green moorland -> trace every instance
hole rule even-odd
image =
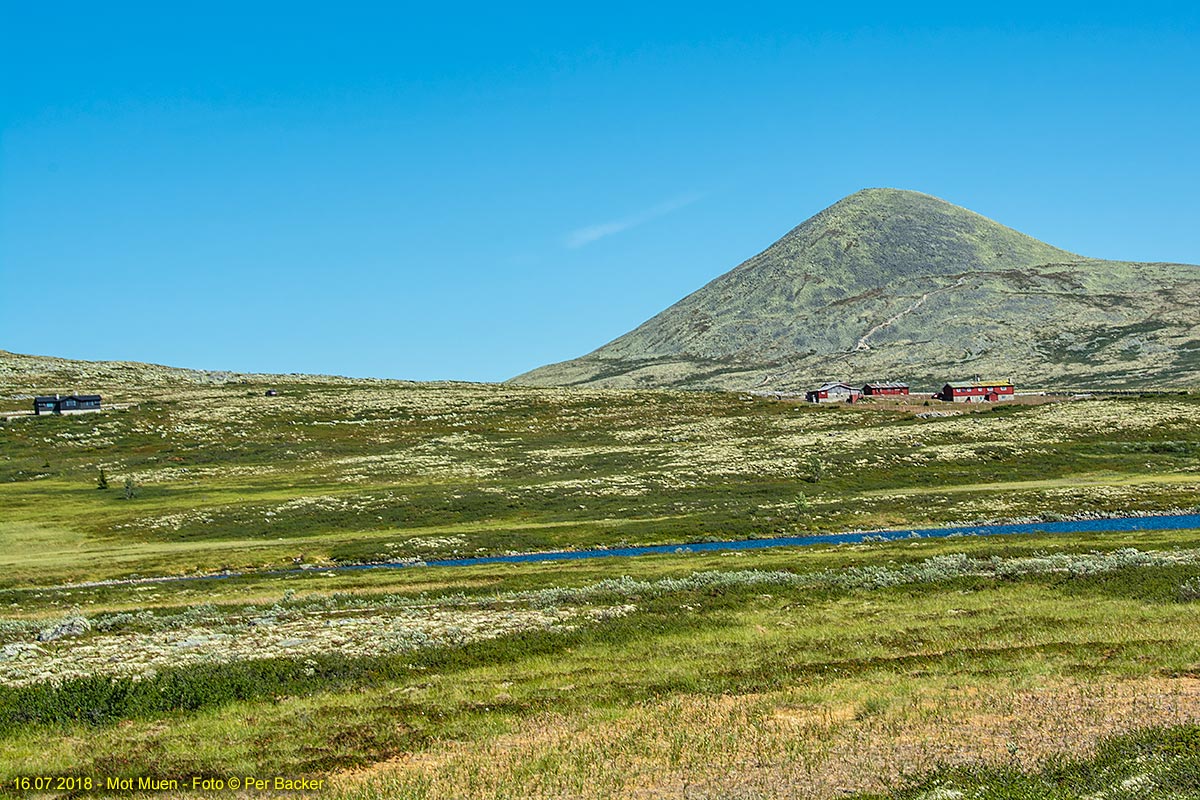
[[[89,372],[85,388],[105,394],[103,414],[38,418],[21,414],[30,392],[74,388],[73,376],[0,369],[0,458],[0,793],[34,797],[14,780],[45,775],[183,780],[169,795],[189,795],[191,776],[324,779],[316,797],[534,797],[1200,797],[1200,546],[1196,531],[919,539],[840,546],[449,568],[398,566],[439,557],[731,538],[966,521],[1193,509],[1200,504],[1200,397],[1191,395],[1083,400],[967,411],[942,406],[818,408],[738,394],[580,390],[166,373],[128,368]],[[310,567],[390,562],[397,568],[327,571]],[[237,575],[166,581],[139,579],[223,572]]]

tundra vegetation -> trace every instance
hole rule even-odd
[[[12,791],[14,777],[53,774],[173,778],[189,775],[289,775],[327,778],[325,797],[537,797],[1200,797],[1200,544],[1194,531],[972,537],[450,568],[406,566],[437,558],[1009,519],[1038,519],[1189,510],[1200,504],[1200,396],[1132,397],[965,409],[927,419],[886,403],[821,408],[734,393],[575,390],[194,373],[135,365],[89,365],[0,354],[0,656],[0,791]],[[78,388],[102,392],[108,409],[100,414],[33,418],[24,395]]]

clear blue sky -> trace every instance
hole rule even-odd
[[[889,186],[930,192],[1069,250],[1101,257],[1200,263],[1200,13],[1194,4],[985,4],[976,3],[722,4],[467,4],[219,3],[23,2],[0,0],[0,349],[92,359],[130,359],[204,368],[432,379],[496,380],[600,346],[760,250],[813,213],[864,186]]]

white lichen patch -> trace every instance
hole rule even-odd
[[[467,539],[462,536],[452,535],[454,536],[420,536],[411,538],[399,543],[388,543],[385,549],[392,550],[406,548],[421,551],[440,550],[463,547],[468,544]]]
[[[41,643],[12,643],[0,650],[0,684],[14,686],[98,675],[147,677],[166,667],[223,663],[277,657],[310,657],[331,652],[353,657],[393,654],[425,647],[458,645],[534,630],[569,630],[589,620],[601,620],[630,613],[634,605],[594,608],[429,609],[417,608],[388,613],[307,613],[298,619],[278,620],[268,615],[218,619],[218,625],[196,625],[179,629],[94,635],[82,640]]]

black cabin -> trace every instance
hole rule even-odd
[[[34,414],[58,414],[83,411],[97,411],[101,409],[101,395],[72,395],[64,396],[56,395],[54,396],[39,396],[34,398]]]

